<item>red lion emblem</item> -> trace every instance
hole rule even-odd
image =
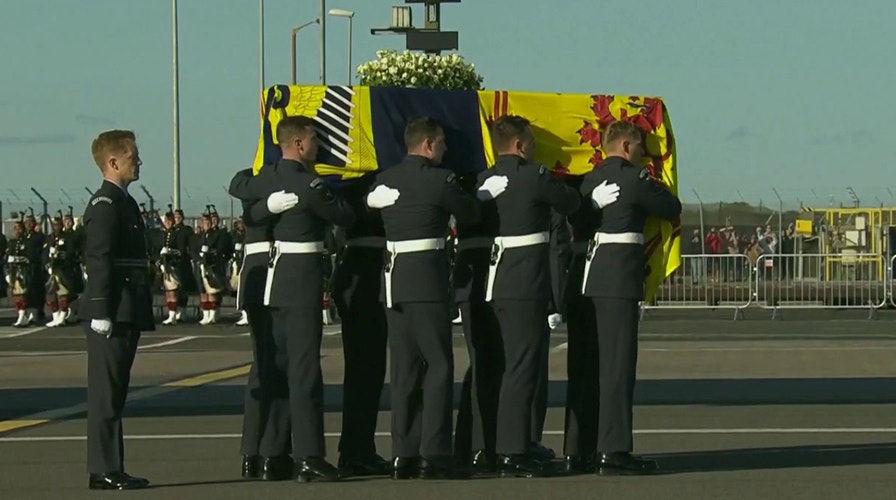
[[[646,155],[650,160],[647,167],[653,179],[661,182],[664,162],[670,157],[674,142],[670,130],[666,135],[666,155],[659,155],[660,148],[656,138],[655,133],[664,122],[665,109],[661,100],[654,98],[645,98],[642,103],[638,103],[639,97],[631,96],[628,108],[622,107],[620,119],[637,125],[647,133]],[[594,149],[594,153],[588,162],[597,167],[603,162],[604,158],[603,152],[599,149],[602,142],[602,135],[607,126],[617,121],[611,111],[611,105],[616,97],[612,95],[592,95],[593,103],[592,108],[597,122],[584,122],[582,128],[577,131],[580,138],[580,144],[588,144]]]

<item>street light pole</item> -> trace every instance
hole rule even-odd
[[[352,45],[353,29],[353,20],[354,12],[349,10],[339,9],[332,9],[327,13],[335,17],[342,17],[348,19],[348,36],[347,57],[348,77],[347,85],[352,85],[353,70],[352,61],[353,49]]]
[[[297,35],[300,30],[306,27],[320,22],[320,19],[315,19],[297,27],[292,28],[291,33],[291,43],[292,65],[292,84],[297,85]]]
[[[259,75],[261,92],[263,92],[265,88],[265,27],[264,4],[264,0],[259,0]]]
[[[179,72],[178,49],[178,27],[177,0],[172,0],[172,17],[173,73],[173,193],[172,200],[175,208],[180,209],[181,190],[180,179],[180,140],[179,117]]]
[[[326,85],[326,0],[320,0],[319,14],[318,18],[320,21],[320,78],[322,85]]]

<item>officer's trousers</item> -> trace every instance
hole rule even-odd
[[[596,318],[599,364],[599,398],[597,450],[602,453],[631,452],[633,448],[632,426],[633,414],[633,400],[638,350],[638,340],[639,306],[637,300],[605,297],[595,297],[593,300]]]
[[[497,429],[496,452],[503,455],[522,455],[526,453],[532,437],[532,426],[533,404],[543,358],[543,350],[548,348],[544,331],[544,326],[547,316],[547,303],[539,301],[505,300],[494,300],[494,307],[500,327],[504,350],[505,368],[502,379],[497,418],[500,423]]]
[[[341,437],[338,446],[341,454],[349,457],[366,458],[376,454],[375,435],[381,397],[386,371],[387,322],[384,306],[376,297],[362,297],[357,292],[348,302],[338,305],[342,319],[342,336],[344,357],[343,410]]]
[[[135,357],[141,333],[130,325],[118,323],[113,326],[112,335],[108,338],[90,329],[90,320],[81,323],[87,339],[88,366],[87,397],[87,460],[88,472],[92,474],[105,474],[124,471],[124,447],[122,423],[122,415],[129,387],[130,373]]]
[[[530,441],[534,443],[541,443],[547,410],[548,398],[549,374],[550,340],[550,329],[546,319],[542,322],[543,330],[543,346],[540,352],[540,358],[538,368],[538,374],[533,401],[530,429],[531,434]]]
[[[453,364],[450,304],[445,302],[398,303],[386,310],[391,358],[390,381],[392,412],[392,443],[393,457],[426,457],[430,458],[452,456]]]
[[[590,456],[596,452],[597,442],[599,386],[599,372],[600,362],[594,304],[591,298],[584,297],[579,294],[569,298],[567,305],[568,315],[567,382],[564,451],[565,456]]]
[[[325,457],[326,453],[324,440],[323,417],[323,384],[320,359],[320,352],[322,333],[322,315],[319,307],[293,307],[271,308],[272,321],[274,337],[278,352],[278,364],[285,365],[289,389],[289,402],[293,455],[298,460],[313,457]]]
[[[244,416],[241,447],[241,454],[248,456],[260,455],[269,458],[289,455],[291,450],[291,434],[288,385],[285,371],[276,364],[277,350],[273,335],[271,311],[263,305],[248,305],[244,308],[248,317],[253,349],[253,362],[249,372],[244,404]]]
[[[456,439],[469,441],[455,446],[460,455],[483,450],[491,453],[495,453],[498,401],[504,364],[504,357],[499,325],[491,304],[481,301],[458,303],[462,318],[464,334],[470,359],[469,385],[465,379],[461,400],[461,406],[458,417],[458,427]]]

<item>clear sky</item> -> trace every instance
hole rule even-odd
[[[442,29],[460,31],[460,52],[480,69],[488,89],[652,95],[664,96],[671,114],[679,150],[681,197],[696,202],[695,189],[704,202],[723,200],[777,205],[773,185],[788,205],[851,202],[846,187],[851,186],[865,205],[896,204],[890,152],[896,132],[896,103],[891,94],[895,88],[896,2],[880,0],[835,1],[831,0],[641,0],[623,3],[600,0],[466,0],[443,6]],[[90,140],[102,129],[117,127],[137,130],[144,164],[141,182],[164,205],[169,201],[172,183],[172,126],[171,1],[165,0],[2,0],[0,14],[0,200],[12,207],[35,201],[28,188],[35,187],[53,203],[81,205],[99,180],[89,154]],[[222,188],[235,170],[250,165],[259,133],[258,0],[179,0],[182,200],[187,210],[212,202],[223,212],[229,202]],[[265,0],[266,84],[287,83],[290,77],[289,28],[317,17],[319,0]],[[389,25],[391,0],[328,0],[327,8],[354,9],[354,63],[371,60],[379,48],[403,49],[403,36],[370,36],[369,29]],[[327,83],[346,83],[346,19],[330,18],[327,24]],[[299,33],[299,79],[305,83],[318,83],[319,45],[316,25]],[[422,25],[422,7],[416,6],[415,24]]]

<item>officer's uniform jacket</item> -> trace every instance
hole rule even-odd
[[[508,177],[507,189],[489,203],[495,204],[498,219],[497,234],[493,251],[494,280],[492,300],[531,300],[548,302],[553,298],[549,263],[550,255],[549,245],[552,215],[552,209],[560,214],[565,215],[577,209],[581,199],[574,190],[558,179],[545,166],[529,163],[516,155],[502,155],[494,167],[479,174],[479,186],[491,176],[500,175]],[[536,234],[544,243],[515,246],[515,240],[536,238]]]
[[[595,224],[594,248],[588,252],[592,255],[591,264],[586,264],[584,296],[593,297],[610,297],[637,300],[643,300],[646,259],[643,235],[646,218],[651,217],[672,221],[680,216],[682,207],[678,198],[650,178],[648,171],[618,157],[611,157],[584,177],[580,191],[587,202]],[[609,184],[616,183],[619,187],[619,195],[615,202],[601,210],[594,206],[591,198],[592,190],[605,180]]]
[[[475,222],[480,217],[480,207],[477,199],[462,189],[454,172],[434,166],[429,160],[421,156],[409,155],[404,161],[379,173],[370,191],[382,184],[401,192],[395,204],[381,209],[387,243],[386,265],[384,269],[382,298],[387,305],[405,302],[446,302],[450,300],[450,289],[448,261],[444,248],[450,216],[454,215],[458,223]],[[405,251],[414,248],[432,248],[430,243],[441,239],[441,249],[418,251]]]
[[[276,164],[262,168],[259,175],[247,180],[244,187],[246,192],[236,198],[266,203],[267,195],[280,190],[295,193],[299,200],[296,206],[277,216],[273,226],[274,249],[269,260],[265,289],[265,303],[272,307],[309,307],[320,308],[323,294],[323,270],[324,234],[330,224],[347,225],[354,221],[355,214],[349,205],[329,189],[320,177],[300,163],[292,160],[282,159]]]
[[[83,319],[108,319],[114,323],[128,323],[138,330],[149,331],[155,330],[149,282],[149,264],[144,237],[145,227],[136,201],[112,182],[104,181],[88,203],[83,219],[85,235],[84,255],[88,279],[78,315]]]

